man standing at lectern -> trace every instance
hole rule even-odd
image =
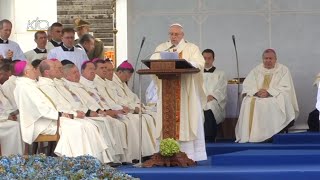
[[[178,87],[178,91],[180,91],[180,104],[177,110],[181,112],[177,116],[177,131],[179,132],[175,138],[179,142],[181,147],[181,151],[186,153],[190,159],[197,161],[206,160],[207,158],[205,144],[203,124],[204,120],[202,110],[206,102],[206,98],[203,87],[203,77],[201,72],[203,71],[205,61],[199,49],[196,45],[184,40],[184,33],[182,25],[178,24],[172,24],[169,28],[169,41],[161,44],[155,49],[155,54],[149,59],[160,59],[160,54],[156,52],[166,51],[177,52],[179,55],[179,59],[185,59],[195,67],[200,69],[200,73],[188,74],[182,74],[180,84]],[[156,78],[158,90],[158,97],[156,132],[156,137],[161,139],[162,129],[162,87],[161,79]]]

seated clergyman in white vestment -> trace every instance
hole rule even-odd
[[[0,21],[0,60],[6,58],[4,59],[18,60],[16,59],[23,60],[25,59],[25,57],[18,43],[15,42],[11,40],[9,40],[9,38],[11,34],[12,27],[12,23],[8,20],[6,19],[4,19]]]
[[[91,155],[106,163],[110,161],[106,153],[107,146],[98,131],[96,127],[87,123],[85,124],[80,121],[71,119],[72,117],[67,113],[59,112],[51,99],[39,89],[36,81],[37,75],[33,66],[25,61],[20,61],[15,64],[15,75],[18,76],[16,82],[16,87],[14,91],[14,97],[20,113],[21,132],[23,141],[30,144],[41,134],[49,135],[53,135],[57,133],[57,120],[60,119],[60,125],[59,130],[60,138],[54,152],[60,156],[64,155],[70,157],[74,157],[82,155]]]
[[[86,87],[83,84],[79,83],[81,77],[78,68],[73,64],[68,64],[63,66],[64,79],[63,79],[65,87],[77,97],[81,102],[87,106],[87,108],[94,112],[96,112],[98,117],[89,117],[92,119],[97,120],[101,120],[110,126],[112,131],[113,137],[116,138],[116,143],[121,151],[126,150],[127,148],[126,136],[127,136],[125,124],[115,118],[118,114],[110,111],[105,104],[100,98],[99,96],[92,92]],[[95,75],[93,70],[93,77]],[[125,154],[122,151],[121,154]],[[124,158],[122,161],[126,161]],[[94,71],[94,65],[91,63],[93,66]]]
[[[47,35],[45,31],[37,31],[34,36],[35,36],[34,42],[35,41],[37,45],[37,47],[36,48],[26,52],[24,54],[29,62],[30,62],[36,59],[40,59],[43,60],[47,58],[47,53],[48,53],[46,48],[47,40]]]
[[[139,143],[137,143],[137,139],[139,139],[139,115],[131,113],[130,110],[127,106],[121,105],[116,102],[121,101],[127,101],[122,99],[124,98],[118,96],[115,87],[116,86],[112,80],[113,78],[114,68],[112,62],[109,60],[99,60],[94,60],[95,70],[96,75],[94,78],[94,85],[91,85],[91,87],[96,87],[98,92],[106,102],[111,109],[116,110],[120,110],[124,112],[122,121],[126,124],[127,129],[127,133],[128,151],[130,151],[130,156],[131,154],[132,159],[139,159]],[[155,125],[153,124],[153,119],[150,115],[146,114],[142,114],[142,143],[141,148],[142,152],[142,156],[149,156],[155,153],[155,141],[154,136],[149,132],[155,131]],[[151,121],[152,124],[147,123]]]
[[[187,154],[190,159],[197,161],[206,160],[207,158],[205,144],[203,124],[204,120],[203,115],[203,108],[206,102],[203,86],[203,73],[202,73],[204,66],[204,60],[199,49],[196,45],[185,40],[183,28],[180,24],[172,24],[169,29],[169,41],[161,44],[155,49],[155,52],[167,51],[176,52],[178,53],[180,59],[184,59],[191,63],[195,67],[200,69],[201,73],[191,74],[181,74],[180,103],[180,113],[179,136],[175,138],[180,141],[181,150]],[[162,82],[156,78],[157,80],[157,87],[159,87],[157,109],[157,132],[156,137],[160,139],[162,128],[162,106],[161,102],[162,98]],[[149,59],[161,59],[160,54],[156,53]]]
[[[298,116],[299,110],[294,87],[291,75],[287,67],[277,62],[276,52],[272,49],[268,49],[263,52],[262,57],[263,63],[257,66],[252,70],[250,72],[244,81],[242,95],[244,96],[241,107],[239,118],[235,130],[236,138],[236,142],[242,143],[249,142],[261,142],[267,140],[288,126]]]
[[[62,40],[63,44],[60,46],[56,47],[49,51],[48,55],[48,59],[57,59],[61,61],[66,59],[71,61],[79,68],[77,69],[81,69],[81,66],[84,61],[89,60],[87,55],[86,52],[80,49],[75,47],[74,44],[75,33],[74,29],[70,28],[64,28],[62,31]]]
[[[225,110],[227,98],[227,80],[223,71],[217,69],[213,64],[215,60],[215,55],[213,50],[209,49],[205,49],[202,53],[205,60],[205,64],[203,76],[204,78],[205,93],[207,97],[207,102],[204,108],[205,124],[204,122],[205,137],[206,141],[214,142],[216,137],[217,131],[217,125],[224,121],[225,115]]]
[[[1,90],[0,91],[0,138],[1,150],[2,156],[8,156],[12,154],[22,154],[23,148],[19,122],[17,122],[17,117],[15,113],[15,111],[10,103],[3,94]]]
[[[106,125],[103,121],[96,122],[86,117],[86,113],[78,109],[70,103],[67,99],[63,97],[55,86],[53,79],[56,78],[58,73],[60,73],[60,70],[57,65],[62,62],[55,60],[43,60],[39,66],[42,77],[39,77],[38,83],[39,87],[45,94],[51,98],[57,109],[61,112],[65,112],[73,115],[75,119],[84,123],[90,123],[97,126],[99,133],[105,140],[105,142],[108,146],[107,152],[110,160],[114,160],[115,152],[112,146],[113,137],[111,133],[110,127],[105,127]]]

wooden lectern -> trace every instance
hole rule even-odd
[[[180,85],[180,80],[181,74],[197,73],[201,71],[197,68],[194,68],[189,62],[183,59],[169,59],[165,60],[141,60],[150,69],[141,69],[137,71],[138,74],[143,75],[155,75],[162,80],[162,135],[163,139],[168,138],[172,138],[178,140],[177,138],[179,135],[176,129],[179,128],[179,121],[177,113],[180,113],[180,95],[176,93],[179,92],[177,89]],[[181,152],[171,157],[164,157],[158,153],[154,154],[151,159],[143,163],[143,167],[151,167],[155,165],[160,166],[181,166],[185,167],[195,165],[195,162],[188,158],[186,154]]]

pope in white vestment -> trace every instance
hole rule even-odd
[[[60,156],[64,155],[70,157],[74,157],[82,155],[91,155],[106,163],[110,161],[105,151],[108,147],[100,136],[96,127],[92,125],[91,128],[89,123],[85,124],[79,121],[70,119],[68,114],[57,111],[56,107],[50,98],[39,89],[35,80],[37,75],[33,67],[25,61],[22,61],[15,64],[15,72],[18,77],[16,81],[16,87],[14,91],[15,100],[19,109],[22,137],[24,142],[30,144],[41,134],[53,135],[56,134],[57,128],[57,121],[60,117],[60,125],[59,130],[60,138],[54,152]]]
[[[12,154],[21,154],[22,156],[23,146],[21,135],[20,126],[19,122],[16,121],[15,116],[16,115],[11,115],[15,110],[13,109],[11,104],[10,103],[3,94],[1,90],[0,93],[0,138],[1,150],[2,156],[8,156]],[[10,120],[8,119],[10,116]]]
[[[203,108],[206,101],[203,86],[203,77],[201,72],[201,73],[181,75],[181,91],[180,95],[181,99],[180,106],[180,122],[179,141],[181,146],[181,150],[187,154],[189,158],[198,161],[207,159],[205,145],[203,123],[204,121]],[[204,60],[198,47],[194,44],[183,39],[184,35],[183,29],[180,24],[174,24],[170,26],[169,31],[170,40],[159,45],[155,50],[155,52],[172,51],[179,53],[179,58],[184,59],[191,63],[195,67],[203,71],[204,65]],[[157,113],[157,132],[156,136],[158,139],[161,135],[162,129],[162,102],[161,104],[162,96],[162,81],[157,79],[158,94]],[[161,59],[160,54],[156,53],[149,59]]]
[[[263,54],[263,63],[255,67],[247,76],[243,84],[243,89],[242,93],[244,97],[242,103],[239,118],[235,130],[236,138],[236,142],[244,143],[247,142],[261,142],[268,139],[289,125],[289,123],[298,117],[299,110],[292,78],[288,68],[281,64],[277,63],[276,52],[272,49],[266,49]]]

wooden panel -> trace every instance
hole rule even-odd
[[[151,61],[150,65],[150,69],[153,70],[172,70],[176,69],[175,62],[163,62],[165,61],[159,62],[155,62],[157,61],[153,62]]]
[[[174,90],[176,89],[176,85],[174,80],[163,79],[162,82],[162,123],[163,127],[162,128],[163,138],[175,138],[176,126],[176,106],[175,108],[176,102],[176,95]]]
[[[34,142],[43,142],[58,141],[59,139],[59,135],[57,134],[55,135],[39,135]]]

